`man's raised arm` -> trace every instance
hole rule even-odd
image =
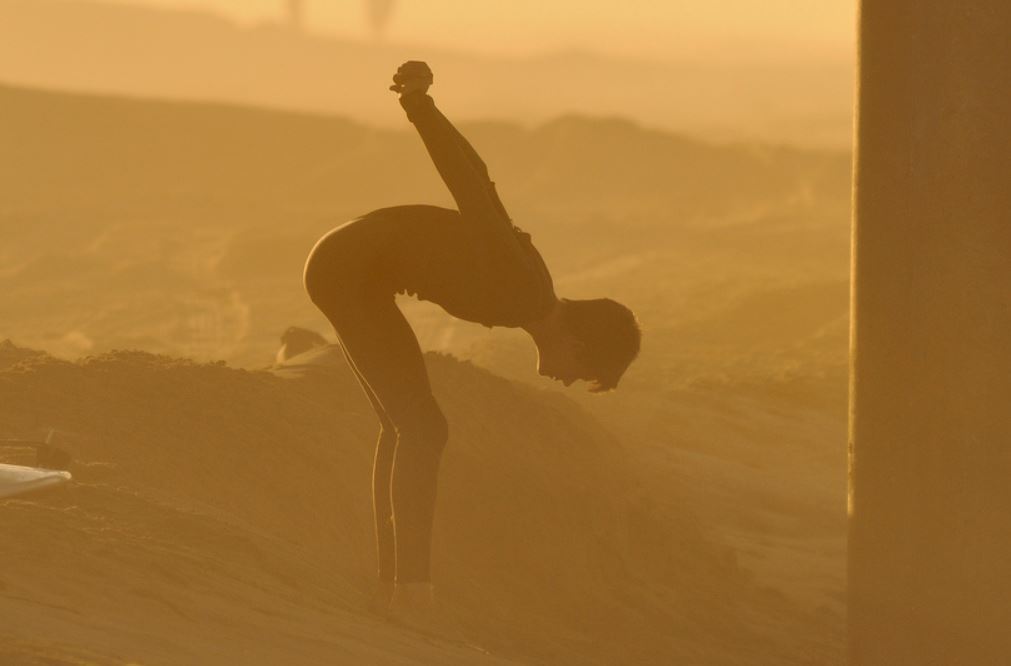
[[[401,66],[394,78],[393,90],[400,93],[400,103],[419,133],[433,162],[456,202],[460,212],[465,218],[484,220],[511,232],[512,226],[508,215],[496,192],[485,164],[470,144],[438,109],[426,91],[433,81],[433,75],[425,62],[411,61]]]

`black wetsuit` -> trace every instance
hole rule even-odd
[[[402,96],[401,103],[423,140],[434,163],[458,205],[459,211],[424,205],[400,206],[377,210],[331,231],[316,244],[307,260],[304,277],[307,293],[333,324],[348,361],[381,421],[373,473],[373,492],[380,579],[402,582],[430,581],[430,547],[439,461],[448,436],[448,426],[432,394],[418,341],[394,301],[395,293],[409,293],[441,305],[452,316],[490,326],[516,327],[544,317],[556,303],[551,277],[530,236],[513,226],[480,157],[424,93]]]

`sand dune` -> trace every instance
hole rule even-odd
[[[310,374],[293,379],[129,351],[68,363],[43,356],[25,359],[0,373],[0,422],[14,435],[29,435],[50,424],[71,432],[62,439],[79,461],[74,470],[78,482],[61,493],[3,502],[4,545],[0,552],[0,613],[5,617],[3,650],[14,663],[196,663],[494,663],[499,659],[525,663],[702,663],[719,664],[802,663],[803,641],[788,634],[805,621],[790,605],[750,583],[728,549],[712,541],[688,508],[650,495],[615,441],[593,418],[564,397],[516,385],[448,357],[428,357],[436,391],[455,427],[444,465],[435,543],[436,578],[448,602],[464,617],[469,637],[492,655],[403,633],[367,611],[373,563],[367,478],[375,423],[347,372]]]

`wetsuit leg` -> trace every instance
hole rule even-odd
[[[372,484],[373,507],[378,568],[378,578],[383,581],[394,581],[396,572],[395,543],[391,494],[391,483],[397,435],[395,427],[392,421],[347,352],[342,341],[340,345],[349,366],[362,388],[380,421],[380,429],[374,454]]]
[[[394,426],[397,436],[393,459],[391,490],[397,582],[425,582],[430,580],[430,553],[439,463],[448,435],[446,420],[433,397],[422,355],[416,337],[394,301],[393,293],[378,292],[363,284],[364,266],[354,266],[353,253],[341,253],[350,263],[335,261],[336,257],[324,252],[318,257],[310,256],[306,271],[306,286],[311,298],[332,323],[353,366]]]

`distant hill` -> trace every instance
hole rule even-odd
[[[0,225],[6,240],[0,248],[0,307],[7,315],[0,334],[64,354],[132,347],[254,364],[273,356],[275,336],[293,323],[319,328],[319,320],[300,287],[301,264],[316,238],[337,224],[378,207],[403,203],[453,204],[409,124],[400,132],[370,128],[345,119],[218,105],[141,101],[0,87]],[[693,247],[712,252],[728,243],[757,258],[752,249],[765,242],[787,262],[822,260],[796,241],[844,232],[849,202],[848,154],[743,144],[710,144],[644,128],[625,120],[569,116],[529,129],[502,123],[463,124],[463,129],[484,156],[515,222],[532,233],[563,288],[588,289],[607,276],[609,261],[625,256],[639,266],[656,266],[641,287],[667,280],[672,257],[701,258]]]
[[[460,118],[541,122],[567,112],[618,115],[661,128],[714,137],[734,137],[815,145],[848,146],[852,132],[852,62],[806,60],[782,65],[710,65],[698,62],[664,63],[621,60],[588,53],[566,53],[523,59],[480,57],[427,46],[354,42],[303,34],[278,24],[244,28],[208,12],[162,10],[83,0],[0,0],[0,81],[54,88],[242,103],[282,108],[339,113],[370,123],[389,126],[399,122],[399,110],[389,103],[386,82],[399,62],[423,57],[436,68],[438,94]]]
[[[406,118],[398,131],[376,129],[342,118],[221,105],[175,103],[47,92],[0,86],[0,139],[4,147],[0,188],[5,208],[32,211],[69,204],[94,208],[178,210],[179,206],[247,206],[251,209],[314,208],[358,213],[400,201],[430,201],[452,204]],[[789,198],[848,199],[849,154],[753,144],[713,144],[644,128],[628,120],[571,114],[529,129],[506,123],[461,123],[461,127],[484,156],[509,208],[535,208],[607,217],[628,216],[638,225],[660,226],[733,213]],[[401,111],[392,96],[386,104]]]

